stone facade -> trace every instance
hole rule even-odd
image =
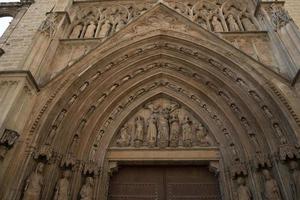
[[[300,32],[294,21],[285,9],[284,3],[280,1],[261,2],[238,0],[207,0],[199,1],[189,0],[181,1],[131,0],[125,1],[45,0],[23,1],[19,3],[0,3],[0,16],[10,15],[14,17],[12,23],[0,40],[0,199],[8,200],[23,199],[108,199],[109,177],[123,164],[191,163],[207,165],[218,177],[223,199],[257,199],[296,200],[300,198],[299,176],[300,142]]]

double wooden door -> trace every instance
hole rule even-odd
[[[201,166],[124,166],[110,179],[109,196],[109,200],[217,200],[221,199],[217,177],[210,173],[207,167]]]

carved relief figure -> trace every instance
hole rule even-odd
[[[120,19],[117,24],[115,28],[115,32],[117,32],[122,29],[122,28],[126,26],[126,24],[124,20],[122,19]]]
[[[173,147],[177,147],[179,142],[180,127],[179,119],[177,114],[173,114],[170,118],[170,146]]]
[[[77,24],[73,29],[72,33],[71,33],[69,38],[71,39],[75,39],[80,38],[81,33],[83,29],[83,25],[81,24]]]
[[[161,147],[167,147],[169,144],[169,136],[170,130],[169,125],[168,118],[167,114],[163,113],[163,111],[162,110],[159,114],[158,121],[158,138],[159,136],[158,145]]]
[[[246,185],[245,180],[243,177],[238,177],[237,179],[238,189],[237,191],[238,195],[238,199],[241,200],[252,200],[252,194],[250,190]]]
[[[256,31],[256,27],[248,17],[245,16],[241,18],[241,21],[243,25],[245,30],[248,31]]]
[[[267,200],[281,200],[281,197],[280,190],[276,181],[271,175],[269,171],[270,170],[265,169],[264,168],[263,173],[265,179],[264,188],[264,195]]]
[[[52,126],[50,132],[47,137],[45,144],[49,145],[52,144],[54,138],[56,134],[56,131],[57,127],[56,126]]]
[[[273,125],[273,129],[274,128],[278,138],[280,139],[280,143],[282,144],[286,144],[287,142],[286,137],[285,139],[284,133],[283,133],[281,128],[280,127],[278,123],[274,123]]]
[[[233,15],[231,14],[229,14],[227,21],[229,25],[229,30],[235,32],[240,31],[240,29],[237,23],[236,22],[236,21]]]
[[[149,147],[154,147],[156,146],[157,136],[157,135],[156,118],[154,114],[151,114],[150,118],[148,119],[147,134],[147,139]]]
[[[40,163],[38,163],[36,170],[30,175],[26,182],[26,184],[25,186],[23,200],[39,200],[44,182],[43,173],[42,175],[44,168],[44,164]]]
[[[94,185],[94,181],[92,177],[87,177],[85,181],[85,183],[82,187],[80,191],[80,200],[91,200],[93,199]]]
[[[120,133],[120,137],[117,141],[117,145],[121,147],[126,147],[130,146],[131,136],[129,131],[129,127],[128,124],[126,124],[121,128]]]
[[[56,186],[55,191],[54,200],[68,200],[70,197],[70,184],[69,179],[71,175],[71,172],[67,170],[63,172],[63,176],[58,182]]]
[[[97,28],[94,21],[91,21],[89,25],[88,25],[85,33],[84,38],[93,38],[95,34],[96,28]]]
[[[213,16],[212,23],[213,28],[215,32],[223,32],[224,31],[222,25],[220,21],[219,21],[217,16]]]
[[[196,144],[202,146],[207,146],[211,145],[212,142],[208,135],[208,131],[206,129],[203,125],[202,123],[199,123],[196,128]]]
[[[293,160],[294,161],[290,161],[289,166],[291,171],[292,179],[291,187],[292,189],[294,200],[296,200],[300,199],[300,173],[299,166],[298,162]]]
[[[144,139],[144,118],[140,116],[138,116],[137,118],[136,116],[135,123],[135,134],[134,143],[136,147],[140,147],[143,143]]]
[[[98,37],[100,37],[100,38],[108,36],[110,32],[112,26],[109,20],[105,20],[104,24],[103,24],[99,33]]]
[[[183,120],[182,126],[182,130],[183,142],[184,146],[188,147],[192,146],[192,122],[188,116],[185,116]]]
[[[272,113],[268,107],[264,105],[263,107],[262,105],[262,109],[267,117],[271,119],[272,117],[273,119],[273,114]]]

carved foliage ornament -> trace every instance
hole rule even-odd
[[[271,18],[273,24],[275,25],[276,29],[279,29],[283,27],[287,24],[292,20],[288,13],[284,8],[282,5],[276,4],[275,3],[270,6]]]
[[[0,139],[0,160],[4,159],[5,156],[8,150],[8,149],[12,148],[12,147],[15,143],[17,139],[18,139],[20,135],[15,131],[9,129],[5,129],[5,132],[4,130],[3,134]]]

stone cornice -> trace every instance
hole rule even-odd
[[[41,90],[40,89],[35,79],[31,73],[30,71],[22,70],[11,70],[9,71],[0,71],[0,76],[5,76],[10,77],[8,76],[19,77],[25,77],[29,83],[30,83],[37,92]]]

